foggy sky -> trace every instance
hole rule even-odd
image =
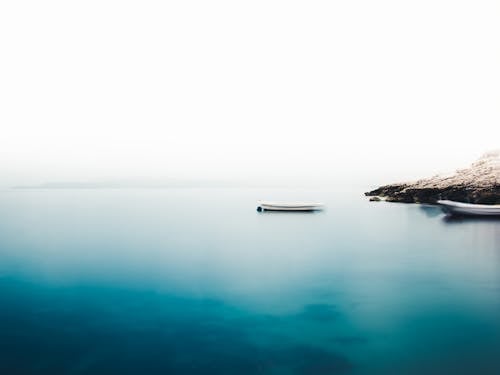
[[[113,178],[217,178],[249,180],[267,178],[373,179],[376,183],[424,176],[465,166],[489,149],[500,148],[500,51],[498,47],[500,8],[498,1],[211,1],[103,1],[76,2],[60,1],[13,1],[0,3],[0,184],[40,183],[50,181]]]

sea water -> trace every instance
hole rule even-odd
[[[0,192],[0,374],[500,374],[500,220],[448,219],[436,207],[367,201],[360,188],[317,191],[302,189],[131,189],[5,190]],[[257,199],[323,201],[328,209],[315,213],[255,212]]]

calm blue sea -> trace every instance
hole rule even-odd
[[[447,220],[435,207],[367,202],[359,188],[330,191],[263,189],[4,190],[0,192],[0,374],[234,374],[432,374],[500,374],[500,220]],[[328,210],[320,213],[257,213],[256,199],[304,199],[325,201]]]

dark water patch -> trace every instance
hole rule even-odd
[[[342,336],[338,337],[335,337],[330,340],[331,342],[342,345],[356,345],[365,344],[369,341],[365,338],[360,336]]]
[[[351,368],[350,362],[342,355],[310,346],[287,346],[286,338],[278,344],[282,349],[277,349],[275,344],[257,344],[249,337],[255,328],[265,330],[280,320],[272,316],[249,314],[233,308],[218,299],[191,299],[144,291],[126,291],[120,288],[68,287],[51,287],[10,280],[0,284],[2,307],[0,314],[0,374],[135,374],[139,372],[151,374],[260,374],[283,370],[288,373],[303,374],[344,373]],[[331,308],[312,304],[306,311],[332,312]],[[74,298],[74,292],[82,298]]]
[[[315,374],[319,375],[334,374],[345,374],[351,372],[353,368],[353,364],[343,355],[312,346],[299,345],[293,347],[275,351],[271,358],[277,364],[283,364],[288,366],[292,366],[294,374],[304,375]]]
[[[330,322],[338,319],[340,315],[335,306],[330,304],[310,304],[305,306],[302,312],[298,314],[299,318],[321,322]]]

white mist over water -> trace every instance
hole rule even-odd
[[[498,147],[500,115],[500,53],[496,45],[500,29],[500,5],[495,1],[464,2],[439,0],[414,3],[396,1],[310,2],[260,1],[244,3],[225,1],[144,2],[90,1],[84,3],[48,2],[7,2],[0,4],[0,103],[0,185],[35,184],[51,181],[85,181],[132,178],[168,178],[294,181],[369,181],[375,184],[425,176],[467,166],[484,152]]]

